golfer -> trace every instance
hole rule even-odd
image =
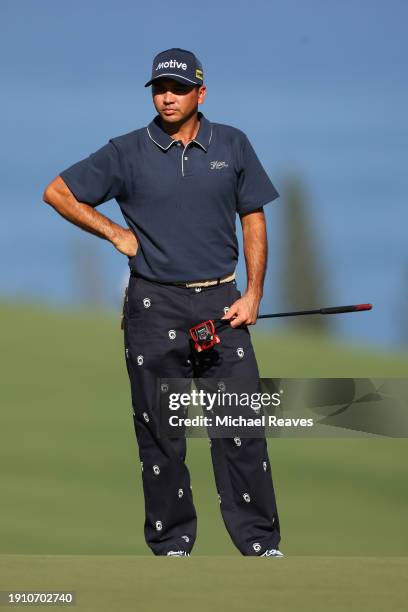
[[[111,139],[104,146],[60,173],[44,191],[44,200],[69,221],[87,231],[111,242],[120,253],[128,257],[130,276],[123,307],[125,357],[131,388],[134,424],[141,462],[146,515],[144,531],[147,544],[155,555],[188,556],[194,546],[197,522],[188,469],[185,464],[186,442],[185,437],[161,438],[159,426],[158,378],[233,378],[259,380],[259,374],[248,327],[256,322],[263,288],[267,257],[267,240],[263,206],[277,198],[278,194],[258,159],[246,135],[236,128],[210,121],[197,108],[205,102],[206,92],[202,65],[193,52],[175,48],[159,53],[153,60],[151,79],[144,86],[151,86],[153,101],[157,114],[148,126]],[[280,527],[265,438],[235,438],[212,438],[211,451],[216,486],[223,520],[233,542],[243,555],[279,557]],[[188,330],[199,322],[222,317],[229,321],[219,332],[221,343],[199,353],[193,349]],[[236,285],[235,270],[238,258],[238,246],[235,225],[237,213],[242,225],[247,284],[242,296]],[[115,198],[129,228],[120,226],[96,210],[97,205]]]

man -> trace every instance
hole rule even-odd
[[[142,467],[146,514],[145,539],[155,555],[188,556],[196,539],[196,516],[185,458],[186,446],[185,438],[160,438],[157,384],[159,378],[260,378],[247,326],[255,323],[262,294],[267,258],[267,243],[263,205],[279,197],[244,133],[230,126],[210,122],[197,109],[206,97],[202,66],[193,53],[176,47],[160,53],[154,58],[151,78],[145,86],[151,85],[153,102],[158,114],[148,126],[112,139],[100,149],[60,173],[45,190],[44,199],[68,220],[85,230],[110,241],[120,253],[128,256],[131,275],[124,303],[124,332],[126,363],[131,385],[134,423]],[[233,541],[243,555],[279,557],[280,528],[265,439],[216,438],[212,440],[211,451],[222,516]],[[223,316],[227,321],[220,332],[221,343],[201,353],[194,352],[188,333],[189,328],[202,321]],[[242,297],[234,280],[238,253],[235,220],[237,212],[241,219],[248,285]],[[124,229],[94,209],[112,197],[117,200],[129,229]]]

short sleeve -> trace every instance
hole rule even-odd
[[[240,168],[238,181],[237,202],[237,212],[241,214],[257,209],[274,200],[280,196],[272,183],[263,167],[246,135],[244,135],[240,153]]]
[[[110,139],[108,143],[84,159],[79,161],[66,169],[59,174],[75,197],[79,201],[95,206],[114,198],[124,199],[126,191],[119,149]]]

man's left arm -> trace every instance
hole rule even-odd
[[[263,290],[267,261],[267,236],[265,219],[263,208],[260,208],[240,216],[243,234],[243,243],[247,274],[247,288],[245,294],[235,302],[231,306],[223,319],[230,320],[231,327],[237,327],[241,325],[251,325],[256,323],[259,310],[259,305],[263,294]]]

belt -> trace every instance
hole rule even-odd
[[[179,286],[183,286],[188,288],[207,287],[219,285],[224,283],[233,281],[235,278],[235,271],[233,273],[223,277],[216,279],[205,280],[201,281],[187,282],[179,282],[167,283],[169,284]]]

